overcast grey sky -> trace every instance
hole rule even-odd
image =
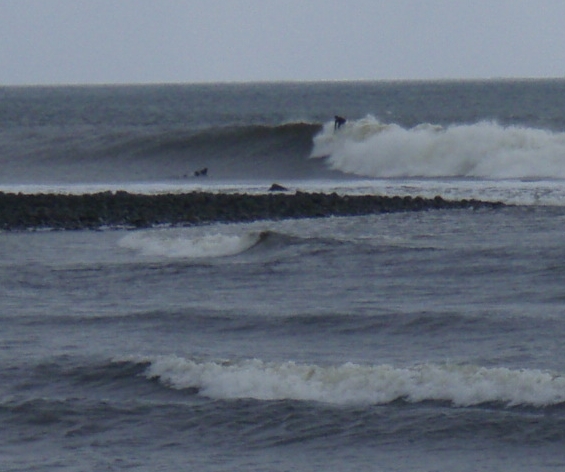
[[[475,78],[508,77],[565,77],[565,0],[0,0],[0,84],[125,83],[239,81]]]

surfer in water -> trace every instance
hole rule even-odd
[[[346,119],[340,116],[336,115],[335,114],[334,121],[334,131],[338,129],[343,125],[346,123]]]

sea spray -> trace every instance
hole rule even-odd
[[[326,157],[329,166],[342,172],[375,178],[418,177],[431,178],[458,177],[494,179],[518,179],[565,178],[565,133],[517,126],[503,126],[495,122],[483,121],[473,124],[455,124],[445,127],[424,123],[409,129],[396,124],[385,124],[373,117],[369,116],[363,119],[350,122],[335,132],[328,122],[315,138],[311,157]]]

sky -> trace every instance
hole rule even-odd
[[[213,82],[352,80],[408,80],[565,77],[565,0],[0,0],[0,85],[174,83]]]

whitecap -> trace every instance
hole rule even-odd
[[[499,403],[509,406],[523,405],[541,407],[565,403],[565,379],[563,375],[532,369],[511,369],[503,367],[489,368],[470,365],[457,365],[423,364],[409,367],[396,367],[389,365],[363,365],[352,363],[330,366],[289,362],[267,362],[257,359],[238,361],[198,361],[172,355],[150,359],[150,365],[144,374],[149,378],[158,378],[162,383],[175,389],[196,389],[202,395],[217,399],[253,398],[260,400],[277,400],[286,399],[324,402],[332,404],[386,404],[400,399],[414,403],[426,401],[446,401],[459,407],[491,403]]]

